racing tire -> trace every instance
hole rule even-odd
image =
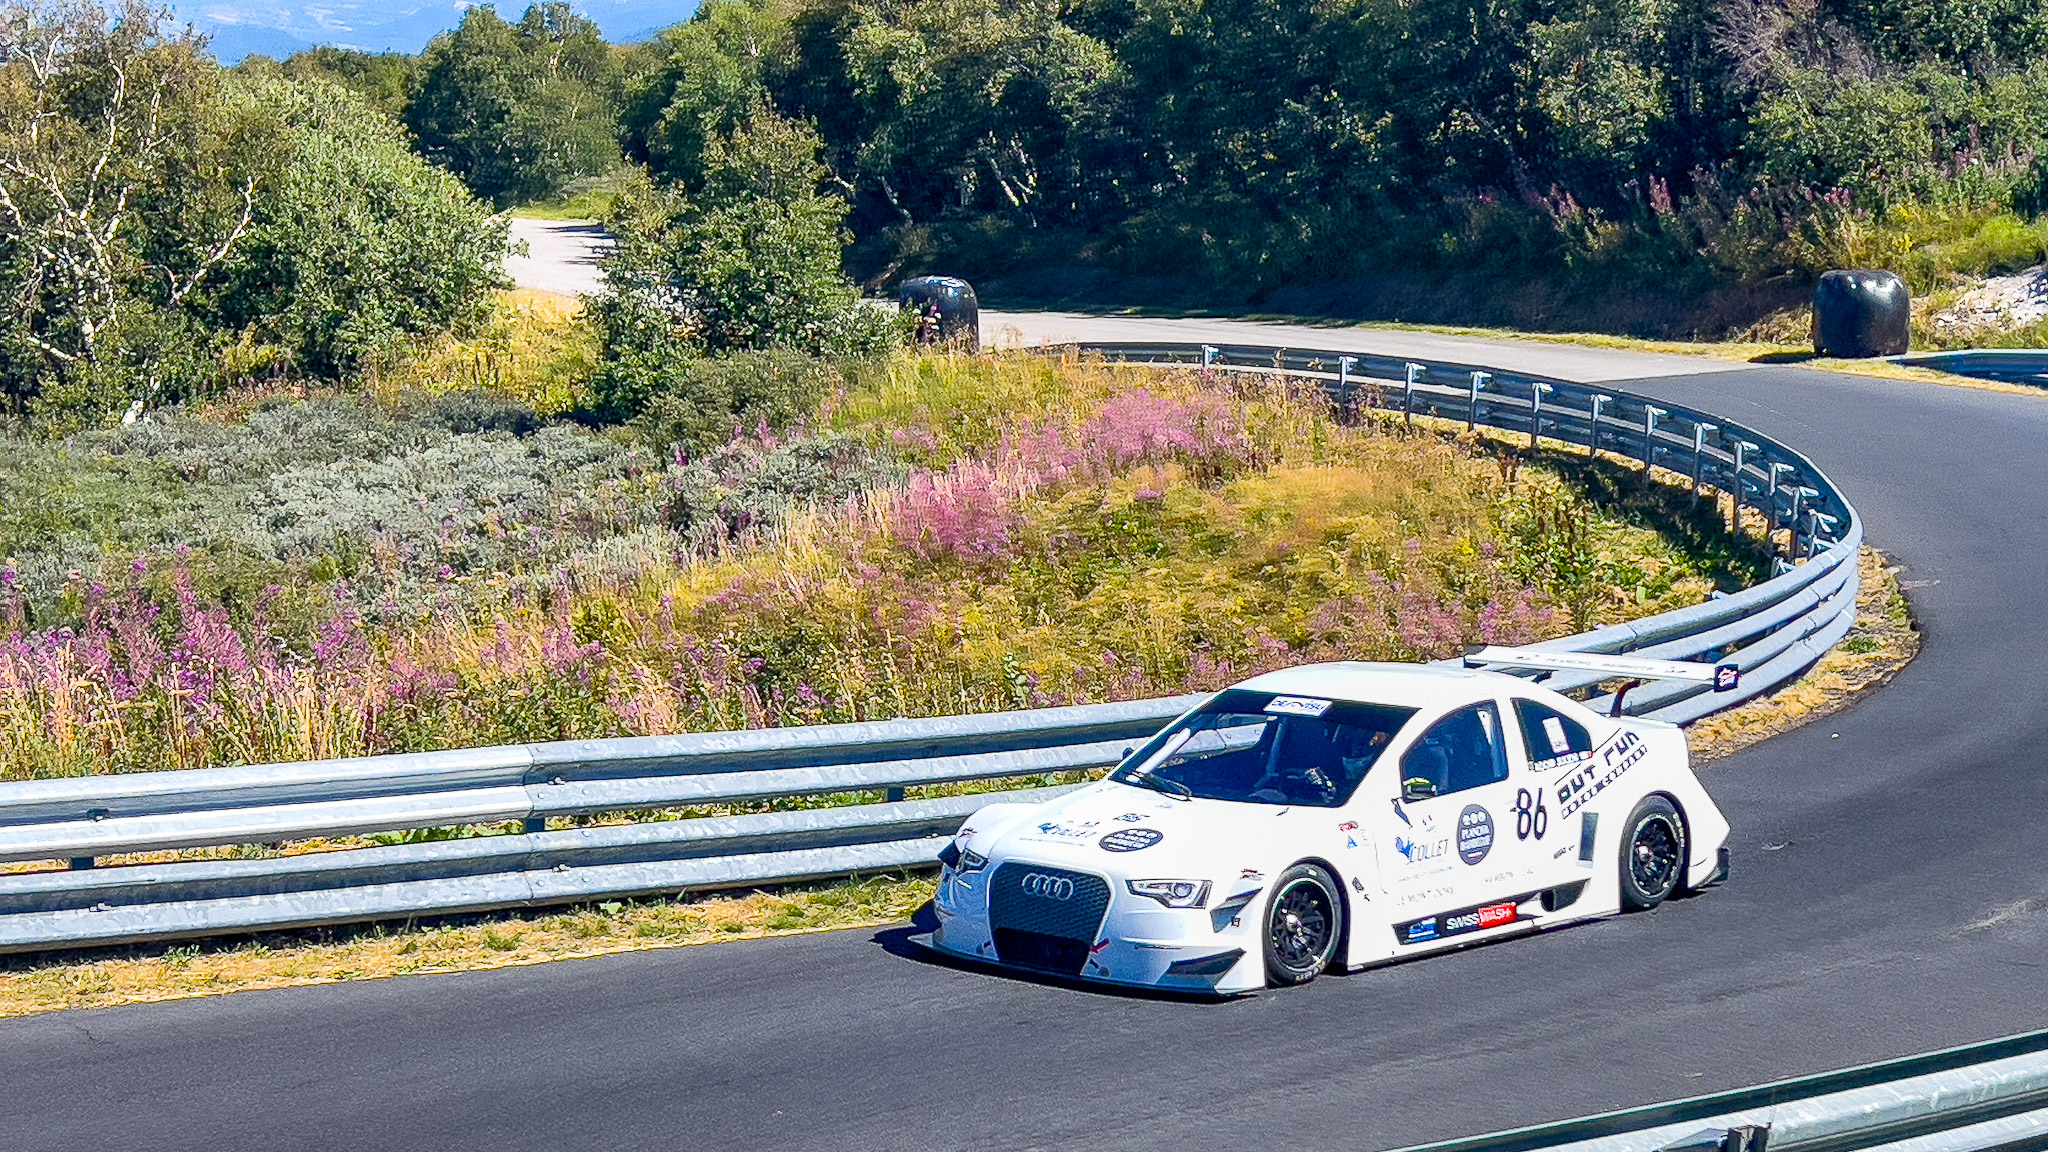
[[[1686,864],[1686,833],[1683,819],[1670,801],[1659,794],[1642,799],[1626,822],[1618,861],[1622,910],[1629,913],[1652,910],[1681,888]]]
[[[1342,937],[1344,912],[1340,891],[1333,877],[1319,865],[1304,863],[1293,866],[1278,878],[1268,907],[1263,934],[1265,965],[1270,985],[1278,987],[1305,984],[1319,976],[1333,960]]]

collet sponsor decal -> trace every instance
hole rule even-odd
[[[1477,865],[1487,856],[1494,841],[1494,824],[1489,812],[1479,805],[1467,805],[1459,816],[1457,836],[1459,857],[1468,865]]]
[[[1409,839],[1397,836],[1394,841],[1395,848],[1404,858],[1409,866],[1422,864],[1439,859],[1448,852],[1451,843],[1447,838],[1424,842]]]
[[[1092,820],[1078,823],[1056,822],[1041,823],[1035,830],[1037,835],[1044,838],[1059,839],[1083,839],[1093,834],[1100,822]]]

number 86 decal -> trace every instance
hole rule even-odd
[[[1532,796],[1529,789],[1521,789],[1517,792],[1515,808],[1517,838],[1524,840],[1531,838],[1542,839],[1547,831],[1548,813],[1543,801],[1543,790],[1539,787]]]

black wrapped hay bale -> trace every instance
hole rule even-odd
[[[924,276],[904,280],[898,288],[901,307],[919,314],[918,342],[956,344],[971,352],[979,352],[978,302],[972,286],[959,278],[944,276]]]
[[[1816,355],[1846,358],[1863,358],[1904,354],[1910,348],[1910,295],[1902,280],[1891,271],[1827,271],[1817,286],[1813,309],[1812,340]]]

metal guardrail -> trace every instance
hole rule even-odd
[[[1945,352],[1913,353],[1887,358],[1896,363],[2015,384],[2048,387],[2048,349],[1977,349]]]
[[[2048,1146],[2048,1030],[1974,1044],[1916,1056],[1677,1101],[1422,1146],[1403,1152],[1528,1152],[1537,1148],[1572,1152],[1846,1152],[1878,1148],[1894,1152],[2031,1152]]]
[[[529,745],[300,763],[0,784],[0,861],[70,860],[72,868],[0,875],[0,953],[425,916],[801,880],[921,865],[987,795],[905,800],[905,788],[1104,769],[1200,698],[1190,697],[931,719]],[[1546,643],[1559,650],[1707,658],[1742,667],[1742,691],[1715,695],[1696,683],[1649,686],[1628,697],[1626,712],[1684,723],[1790,681],[1844,635],[1854,621],[1861,526],[1851,505],[1810,461],[1770,438],[1707,415],[1624,393],[1465,365],[1415,363],[1345,353],[1147,344],[1087,347],[1088,354],[1138,363],[1286,373],[1324,382],[1338,402],[1408,420],[1451,420],[1648,461],[1735,497],[1790,533],[1790,554],[1770,581],[1699,605]],[[516,821],[522,830],[276,857],[93,866],[103,856],[370,833],[399,833]],[[880,791],[883,801],[714,818],[662,818],[680,807]],[[638,823],[546,830],[547,817],[638,813]],[[1591,688],[1596,677],[1557,677],[1552,686]]]

